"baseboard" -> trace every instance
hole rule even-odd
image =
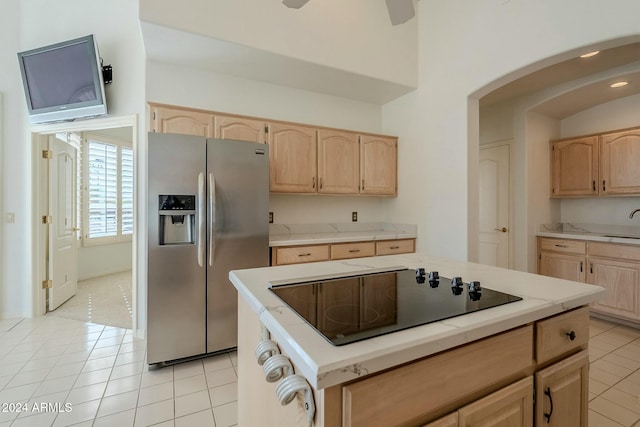
[[[590,313],[590,317],[599,319],[607,321],[621,325],[637,329],[640,329],[640,323],[620,318],[597,312],[592,311]]]
[[[128,269],[124,269],[115,271],[111,271],[101,272],[82,277],[78,277],[78,281],[90,280],[91,279],[102,277],[108,275],[127,272],[132,272],[132,268],[126,268]]]

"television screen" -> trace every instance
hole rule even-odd
[[[102,69],[94,38],[91,34],[81,38],[19,53],[18,54],[29,114],[30,122],[35,123],[69,120],[103,115],[107,113],[102,76]]]

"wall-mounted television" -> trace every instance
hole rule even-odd
[[[83,37],[31,50],[18,53],[18,57],[27,104],[30,123],[42,123],[71,120],[106,115],[107,109],[101,63],[96,43],[93,34]]]

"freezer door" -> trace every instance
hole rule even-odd
[[[206,353],[206,319],[205,238],[205,211],[206,139],[181,135],[148,133],[148,227],[147,335],[148,363],[152,364]],[[167,234],[165,222],[171,219],[160,209],[164,207],[182,208],[187,215],[177,216],[177,219],[187,218],[194,221],[193,234],[187,239],[161,239],[160,235]],[[183,221],[179,226],[184,227],[187,221]],[[179,206],[185,203],[189,206]]]
[[[207,234],[207,353],[216,352],[237,346],[237,292],[228,279],[229,270],[267,266],[269,242],[268,228],[269,183],[268,145],[240,141],[208,139],[207,144],[207,156],[208,168],[206,181],[208,198],[207,211],[209,228]]]

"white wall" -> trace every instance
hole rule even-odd
[[[84,280],[118,272],[127,271],[132,269],[132,241],[112,244],[80,247],[78,251],[78,280]]]
[[[561,137],[569,137],[640,126],[640,95],[634,95],[594,107],[561,120]],[[639,226],[638,217],[632,219],[627,218],[632,210],[640,207],[640,197],[617,197],[607,198],[594,198],[566,199],[561,200],[561,222],[631,225]]]
[[[469,194],[469,182],[477,181],[477,166],[468,162],[478,151],[479,137],[470,131],[476,119],[469,112],[469,95],[480,97],[494,88],[541,67],[572,57],[583,47],[598,44],[606,40],[639,35],[636,17],[640,14],[640,3],[635,0],[593,1],[570,0],[559,2],[552,0],[523,0],[507,2],[500,0],[462,0],[454,2],[434,2],[422,0],[419,10],[419,87],[415,92],[383,106],[383,131],[400,135],[404,147],[411,155],[400,156],[399,180],[405,183],[401,194],[393,205],[391,215],[407,222],[418,224],[418,250],[465,260],[477,245],[477,236],[467,230],[477,216],[478,206]],[[580,11],[580,19],[576,19],[576,11]],[[602,11],[607,10],[606,21]]]
[[[385,2],[381,0],[313,0],[298,10],[286,8],[280,0],[273,1],[253,0],[182,0],[178,6],[174,0],[140,0],[140,20],[244,45],[330,67],[414,87],[417,81],[417,18],[395,27],[390,24]]]
[[[61,0],[54,2],[43,0],[7,0],[0,3],[0,30],[3,42],[0,46],[0,70],[3,77],[0,81],[0,91],[5,93],[3,157],[1,197],[4,211],[16,212],[16,224],[6,224],[3,237],[4,267],[2,272],[3,288],[3,297],[0,303],[0,316],[31,316],[36,314],[32,305],[32,292],[35,288],[36,272],[32,261],[33,245],[32,225],[35,212],[32,200],[32,152],[26,114],[26,106],[16,58],[16,52],[73,38],[92,33],[96,36],[101,55],[107,64],[112,64],[114,83],[106,87],[109,115],[144,114],[144,56],[138,23],[137,2],[129,0],[115,0],[107,3],[79,0]],[[144,300],[139,300],[138,311],[144,312]]]

